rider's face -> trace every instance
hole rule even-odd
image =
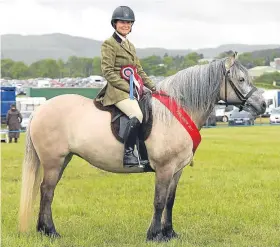
[[[124,36],[128,35],[131,30],[132,22],[128,21],[126,21],[118,20],[116,23],[116,28],[117,32],[121,34],[123,36]]]

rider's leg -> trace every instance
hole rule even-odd
[[[124,154],[124,158],[123,160],[124,166],[138,166],[139,164],[138,157],[135,156],[133,151],[136,144],[136,141],[139,134],[139,129],[143,119],[143,115],[138,103],[137,100],[125,99],[115,104],[121,111],[127,115],[130,119],[126,128],[124,136],[124,148],[125,146]],[[140,160],[140,165],[144,165],[148,164],[148,160]]]
[[[131,119],[134,117],[135,117],[140,121],[138,122],[142,123],[143,117],[143,115],[138,103],[139,102],[135,99],[131,100],[132,99],[125,99],[121,101],[120,101],[114,105],[118,108]]]

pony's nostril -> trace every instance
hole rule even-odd
[[[262,109],[266,109],[266,103],[264,101],[261,105]]]

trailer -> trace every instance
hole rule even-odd
[[[5,87],[1,86],[0,89],[1,87],[1,123],[6,123],[6,117],[8,110],[9,112],[10,107],[12,104],[16,104],[16,87]]]
[[[16,104],[17,108],[20,112],[25,111],[29,111],[31,112],[37,109],[38,107],[46,102],[46,98],[44,97],[18,97],[16,100]]]

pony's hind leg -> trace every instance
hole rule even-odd
[[[37,231],[51,237],[58,237],[60,236],[56,230],[53,222],[52,215],[51,205],[53,200],[55,188],[61,177],[65,168],[72,158],[72,154],[68,154],[65,158],[54,159],[50,162],[46,163],[42,163],[44,168],[44,172],[43,181],[40,188],[41,192],[40,208],[37,226]]]
[[[178,236],[174,230],[173,231],[172,216],[172,211],[174,203],[176,193],[176,189],[183,170],[180,170],[175,174],[169,187],[165,208],[163,215],[162,224],[162,232],[164,237],[168,239],[174,238],[178,237]]]

